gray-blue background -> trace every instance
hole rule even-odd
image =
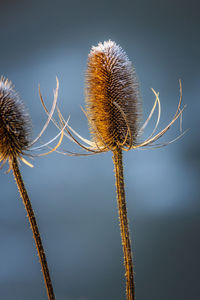
[[[199,130],[200,40],[199,1],[163,0],[141,0],[133,1],[123,0],[80,1],[53,0],[17,1],[0,1],[0,73],[13,81],[31,115],[33,126],[33,138],[37,135],[46,119],[38,97],[38,83],[49,108],[52,102],[52,90],[56,85],[55,77],[58,76],[60,83],[59,104],[65,117],[71,114],[71,125],[84,136],[89,138],[87,122],[80,108],[84,103],[84,75],[88,53],[91,47],[101,41],[112,39],[122,46],[135,66],[140,83],[144,114],[144,120],[155,100],[150,87],[160,91],[162,114],[159,130],[163,128],[171,119],[178,103],[179,95],[178,79],[182,78],[183,90],[183,101],[187,106],[183,119],[183,128],[192,128],[182,139],[165,148],[149,151],[130,151],[124,155],[128,212],[135,263],[137,300],[200,300],[200,261],[199,257],[200,249],[199,154]],[[111,153],[88,158],[71,158],[55,154],[34,160],[34,170],[22,164],[21,169],[37,218],[46,251],[57,300],[124,300],[125,283],[121,244],[116,203],[112,159]],[[26,214],[11,172],[7,176],[4,169],[0,175],[0,300],[38,300],[47,299],[40,268]],[[167,141],[177,136],[179,128],[177,123],[162,140]],[[57,133],[55,126],[50,126],[43,138],[44,142]],[[79,151],[77,147],[65,139],[62,148]],[[143,137],[148,136],[154,126],[155,118],[149,125]]]

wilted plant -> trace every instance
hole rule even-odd
[[[44,145],[35,148],[31,148],[41,137],[48,125],[54,112],[57,103],[58,87],[58,80],[56,90],[54,93],[54,101],[48,118],[39,135],[32,141],[30,141],[30,127],[31,127],[29,115],[25,111],[24,106],[19,96],[15,91],[10,81],[1,77],[0,82],[0,162],[2,162],[1,169],[8,160],[9,168],[8,172],[12,170],[21,196],[26,209],[33,234],[42,269],[47,292],[49,299],[54,300],[55,298],[52,284],[45,254],[33,209],[22,178],[19,168],[19,159],[29,166],[34,167],[22,156],[26,155],[30,157],[34,156],[29,151],[36,150],[40,150],[60,136],[60,138],[56,146],[47,153],[42,153],[36,156],[46,155],[56,150],[62,141],[63,135],[63,130],[61,130],[57,136]]]
[[[172,120],[164,129],[157,133],[155,133],[160,120],[161,107],[159,98],[159,94],[152,90],[156,98],[152,109],[147,119],[141,128],[139,126],[141,114],[141,107],[139,99],[138,83],[136,77],[133,67],[125,52],[114,42],[108,41],[103,43],[99,43],[97,47],[92,47],[91,51],[88,57],[88,63],[86,75],[86,110],[83,110],[88,120],[92,139],[90,140],[84,138],[79,134],[67,123],[65,135],[83,149],[86,153],[75,153],[68,151],[63,152],[56,151],[60,153],[74,156],[87,155],[92,155],[109,151],[113,151],[113,159],[115,170],[116,183],[118,206],[125,268],[126,284],[126,294],[128,300],[133,300],[135,297],[134,274],[130,239],[129,234],[125,195],[122,154],[122,150],[128,151],[133,149],[165,146],[179,138],[183,133],[173,140],[167,143],[159,144],[154,144],[172,125],[182,114],[184,108],[181,109],[182,93],[181,81],[180,84],[180,98],[177,110]],[[155,127],[150,136],[142,142],[138,144],[138,138],[146,127],[154,112],[158,104],[158,115]],[[58,123],[52,118],[55,125],[60,129],[60,123],[64,125],[65,121],[59,109],[57,107],[60,122]],[[44,104],[41,94],[40,96],[45,110],[49,116],[48,111]]]

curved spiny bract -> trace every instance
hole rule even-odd
[[[138,127],[140,112],[138,85],[134,69],[125,52],[114,42],[108,41],[103,43],[99,43],[97,47],[93,47],[88,57],[88,63],[86,75],[86,109],[90,127],[91,134],[93,139],[99,147],[106,146],[111,150],[113,150],[117,147],[130,147],[136,144],[136,141],[138,133]]]
[[[29,138],[31,125],[29,116],[26,112],[23,104],[19,96],[15,91],[13,87],[11,82],[1,76],[0,83],[0,161],[3,161],[3,163],[8,160],[11,162],[14,157],[16,158],[21,156],[28,148],[29,142]]]

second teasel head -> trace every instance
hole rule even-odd
[[[114,42],[110,41],[107,41],[103,43],[99,43],[96,47],[92,47],[88,57],[88,61],[86,75],[86,112],[90,125],[90,129],[94,142],[100,147],[107,147],[111,150],[113,150],[117,147],[130,147],[136,144],[136,141],[138,133],[139,118],[141,110],[139,100],[138,84],[132,64],[121,47]]]
[[[6,161],[7,159],[11,159],[14,157],[20,157],[28,148],[30,140],[29,141],[30,131],[31,125],[29,116],[26,112],[23,104],[19,96],[15,91],[13,87],[11,82],[1,76],[0,83],[0,160]]]
[[[36,138],[32,142],[30,139],[30,132],[32,127],[29,115],[26,111],[23,103],[19,95],[15,90],[11,82],[1,76],[0,81],[0,163],[2,163],[1,168],[8,160],[9,166],[9,171],[12,167],[12,163],[15,159],[19,160],[19,159],[32,168],[34,166],[26,160],[23,156],[25,155],[29,157],[46,155],[56,150],[60,145],[62,141],[63,135],[63,131],[66,125],[60,129],[58,134],[52,139],[48,142],[40,146],[32,148],[41,137],[45,131],[48,125],[52,118],[56,106],[58,94],[59,83],[57,78],[57,86],[54,92],[54,98],[53,102],[52,107],[47,120],[42,129]],[[59,136],[60,138],[56,146],[49,151],[44,153],[38,154],[30,154],[30,151],[40,151],[45,147],[49,147],[50,144],[55,141]],[[44,101],[42,99],[42,105],[44,105]]]

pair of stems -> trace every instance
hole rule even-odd
[[[133,271],[133,265],[131,249],[130,237],[129,233],[128,224],[126,204],[125,196],[124,179],[123,169],[122,150],[118,147],[113,153],[113,159],[115,171],[116,183],[117,197],[119,216],[121,233],[123,250],[124,254],[125,273],[126,279],[126,292],[127,300],[134,300],[135,296],[134,278]],[[36,220],[29,197],[27,192],[19,169],[18,162],[15,156],[12,161],[12,166],[13,174],[15,179],[22,199],[26,209],[31,227],[37,250],[42,268],[43,275],[48,296],[49,300],[55,300],[55,297],[49,271],[45,254]]]
[[[36,221],[35,215],[27,192],[20,172],[17,159],[15,156],[12,160],[12,166],[13,174],[15,179],[22,199],[26,210],[33,235],[35,242],[42,270],[43,275],[47,293],[48,297],[49,300],[55,300],[55,297],[48,267],[46,258],[39,231]]]

